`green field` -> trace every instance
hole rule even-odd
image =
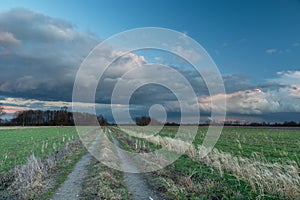
[[[32,127],[34,128],[4,129],[0,129],[0,141],[1,145],[0,150],[0,172],[7,171],[11,169],[15,166],[26,163],[28,157],[33,154],[37,157],[43,158],[57,151],[68,142],[78,138],[78,136],[75,127]]]
[[[299,165],[300,151],[300,130],[288,130],[274,129],[260,128],[228,127],[224,127],[221,135],[215,147],[217,149],[221,151],[230,153],[234,155],[246,157],[252,157],[254,153],[258,154],[267,160],[272,161],[295,160]],[[202,143],[208,128],[200,127],[193,143],[195,145],[203,144]],[[161,136],[166,137],[170,137],[174,138],[177,131],[177,127],[165,127],[160,134]],[[188,132],[188,126],[186,131]]]
[[[182,152],[180,146],[184,144],[181,139],[186,140],[191,132],[191,127],[186,126],[183,131],[186,135],[185,138],[178,138],[175,140],[168,140],[168,138],[175,138],[178,127],[164,127],[161,132],[152,137],[148,138],[151,133],[151,127],[146,128],[142,132],[140,127],[123,127],[125,131],[124,135],[139,144],[153,150],[163,146],[171,151],[183,154],[178,160],[158,173],[160,181],[155,183],[165,188],[169,195],[180,196],[184,199],[193,199],[200,196],[203,198],[212,197],[235,199],[255,198],[262,199],[294,199],[300,197],[299,159],[300,153],[299,148],[300,130],[285,130],[261,128],[225,127],[213,151],[203,158],[197,156],[204,138],[207,131],[207,127],[200,127],[193,142],[193,147],[188,149],[188,151]],[[182,180],[187,180],[187,183],[176,184]],[[149,141],[156,144],[154,147],[148,144]],[[172,191],[167,191],[171,184],[173,187]],[[169,141],[172,143],[167,144],[161,141]],[[158,178],[156,173],[152,178]],[[160,184],[165,181],[169,182],[166,184]],[[162,174],[165,180],[162,181]],[[206,181],[210,185],[204,184]]]
[[[200,127],[193,141],[193,145],[187,151],[181,152],[181,145],[184,145],[184,140],[190,137],[191,127],[187,126],[183,129],[183,138],[175,137],[179,127],[165,127],[157,134],[152,137],[160,140],[154,140],[148,137],[156,127],[149,127],[142,131],[137,127],[123,127],[124,132],[117,128],[110,128],[114,137],[120,142],[120,147],[128,151],[141,152],[149,152],[166,146],[165,141],[170,141],[168,151],[183,154],[180,158],[170,165],[160,170],[143,175],[152,189],[158,191],[166,199],[215,199],[219,198],[230,199],[294,199],[300,197],[299,159],[300,153],[300,130],[286,130],[258,128],[225,127],[213,151],[203,158],[199,157],[201,144],[207,131],[207,127]],[[1,143],[1,149],[0,172],[5,173],[14,168],[26,163],[29,156],[33,154],[38,158],[45,158],[50,155],[58,152],[71,141],[78,140],[78,135],[75,127],[31,127],[33,128],[5,129],[0,129]],[[102,185],[109,187],[107,195],[112,195],[111,191],[115,191],[115,185],[122,185],[122,189],[116,191],[120,196],[127,194],[126,189],[121,180],[115,180],[115,184],[107,184],[111,182],[98,176],[100,172],[104,167],[95,161],[89,168],[94,169],[89,175],[84,186],[84,190],[86,197],[93,186],[94,182],[99,180],[97,193],[102,194]],[[111,171],[105,168],[104,174],[111,179],[123,177],[121,172]],[[83,132],[90,133],[96,127],[81,127]],[[85,134],[89,136],[86,141],[93,140],[96,135]],[[75,156],[74,163],[81,156],[80,150]],[[64,163],[60,169],[64,169],[69,163]],[[109,135],[106,127],[103,132]]]

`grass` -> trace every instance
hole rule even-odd
[[[191,160],[188,156],[183,155],[172,164],[161,170],[151,173],[153,174],[149,177],[152,187],[165,191],[165,196],[171,199],[248,199],[254,199],[257,195],[246,182],[240,180],[230,174],[226,173],[222,176],[220,176],[219,172],[203,164],[200,164]]]
[[[81,199],[112,199],[116,200],[123,199],[130,199],[130,194],[123,180],[123,172],[111,168],[102,163],[108,163],[112,162],[112,156],[116,156],[109,150],[105,148],[102,150],[100,146],[101,154],[105,154],[110,156],[102,156],[101,159],[102,162],[100,162],[93,157],[88,169],[88,175],[83,183],[83,190],[81,195]],[[107,136],[106,140],[103,136],[101,139],[102,144],[108,145],[109,139],[111,143],[112,137],[111,139],[110,134],[107,133],[107,129],[103,128],[103,133]],[[121,146],[125,147],[124,139]],[[116,133],[111,133],[114,135]]]
[[[1,145],[0,150],[0,173],[8,171],[14,168],[14,167],[25,163],[30,155],[33,154],[38,158],[44,158],[50,154],[57,151],[68,142],[79,138],[74,127],[46,127],[44,128],[30,128],[22,129],[0,130],[0,141]]]
[[[165,199],[205,199],[209,198],[213,199],[224,198],[236,199],[247,198],[253,198],[259,195],[253,192],[250,185],[243,181],[228,173],[225,173],[221,176],[219,172],[208,166],[194,161],[186,155],[183,155],[172,164],[161,170],[144,174],[143,175],[148,181],[149,185],[156,190],[160,192]],[[160,147],[147,142],[148,141],[140,142],[143,140],[136,137],[130,136],[124,132],[118,130],[119,134],[113,133],[114,137],[118,139],[122,148],[128,151],[143,152],[148,148],[152,150],[159,149]],[[121,132],[123,136],[119,136]],[[129,140],[124,138],[131,138]]]
[[[27,128],[15,129],[4,129],[0,130],[1,143],[2,143],[0,150],[1,154],[0,166],[1,166],[0,178],[1,182],[0,193],[0,197],[6,198],[31,199],[49,199],[56,190],[65,180],[77,162],[87,151],[79,140],[75,127],[35,127]],[[95,128],[87,127],[82,127],[83,130],[89,131]]]
[[[214,147],[220,151],[231,153],[233,155],[245,157],[249,158],[253,156],[253,153],[258,154],[268,161],[286,161],[293,160],[297,162],[300,167],[300,130],[292,130],[272,129],[262,128],[228,127],[224,127],[219,139]],[[163,137],[167,137],[174,138],[177,132],[178,127],[166,126],[157,134]],[[192,142],[196,146],[202,144],[207,131],[207,127],[199,127],[197,134]],[[136,132],[141,133],[137,127],[124,127],[128,130],[132,130]],[[183,130],[187,135],[191,132],[191,128],[187,126]],[[151,127],[143,129],[145,134],[151,134]]]
[[[72,171],[77,162],[81,159],[83,155],[87,152],[85,148],[81,145],[77,148],[79,149],[74,150],[72,154],[69,154],[64,161],[58,163],[57,168],[55,174],[53,174],[53,179],[55,179],[55,183],[54,183],[52,188],[46,192],[46,193],[42,195],[42,199],[49,199],[59,187],[67,178],[67,177]]]
[[[255,198],[262,199],[294,199],[300,197],[299,157],[300,151],[300,130],[284,130],[225,127],[223,132],[213,151],[206,158],[201,158],[201,144],[204,138],[207,128],[203,127],[199,128],[192,147],[189,147],[187,151],[183,152],[182,147],[187,145],[184,142],[175,138],[177,127],[166,127],[156,136],[150,138],[151,128],[143,132],[138,132],[130,127],[128,131],[113,131],[113,136],[119,140],[121,148],[134,152],[147,152],[159,149],[163,146],[172,152],[183,153],[181,157],[172,164],[161,170],[155,172],[143,174],[152,188],[160,192],[165,199],[251,199]],[[35,128],[12,130],[0,130],[1,141],[2,145],[0,149],[1,156],[0,165],[1,174],[6,174],[12,169],[18,169],[22,171],[22,167],[35,162],[43,164],[50,156],[57,155],[73,140],[78,138],[75,127],[48,127],[46,128]],[[130,199],[130,195],[123,182],[123,176],[121,172],[108,168],[94,159],[89,167],[89,175],[84,184],[83,199],[93,199],[97,198],[112,199]],[[41,178],[37,184],[33,178],[33,188],[29,197],[50,198],[52,193],[64,180],[84,151],[81,144],[79,149],[65,154],[63,161],[56,162],[54,170],[44,174],[45,179]],[[184,127],[184,137],[190,137],[191,127]],[[94,139],[94,134],[83,134],[88,143]],[[42,190],[40,185],[47,185],[47,190]],[[27,160],[31,155],[35,155],[35,159]],[[39,168],[48,169],[47,165]],[[44,182],[49,179],[52,183]]]
[[[229,128],[225,127],[220,138],[217,143],[215,147],[219,150],[233,154],[245,157],[252,157],[253,153],[255,152],[263,156],[266,160],[271,161],[294,160],[299,164],[300,152],[300,130],[288,130],[270,129],[236,128]],[[206,129],[202,127],[198,132],[193,143],[197,145],[202,143]]]
[[[86,150],[79,140],[69,142],[63,147],[55,154],[51,154],[44,158],[36,158],[33,153],[28,159],[26,163],[22,165],[16,167],[11,171],[4,174],[0,177],[2,187],[0,189],[0,199],[49,199],[52,195],[55,190],[63,183],[67,176],[72,170],[74,166],[86,151]]]
[[[92,159],[91,163],[88,167],[89,172],[88,176],[83,183],[83,190],[81,194],[81,199],[98,199],[125,200],[130,199],[130,194],[123,181],[123,173],[117,170],[108,167],[104,165],[100,162],[95,159]]]
[[[205,166],[201,169],[207,169],[218,172],[209,178],[209,183],[216,183],[222,188],[212,186],[211,190],[204,189],[204,194],[212,194],[223,197],[234,197],[239,198],[245,191],[247,196],[255,196],[258,198],[286,198],[291,199],[298,198],[300,194],[300,187],[299,168],[296,164],[298,160],[298,147],[299,131],[295,130],[248,129],[244,128],[225,128],[214,150],[203,158],[199,155],[206,149],[201,146],[207,128],[199,128],[198,133],[195,138],[193,147],[189,147],[187,143],[175,138],[176,131],[177,127],[165,127],[159,134],[159,136],[149,137],[145,137],[150,133],[135,133],[134,136],[140,136],[146,140],[158,145],[162,145],[170,151],[184,154],[190,158],[180,157],[174,164],[176,165],[170,177],[176,177],[177,172],[184,172],[192,169],[197,171],[197,166]],[[189,194],[184,192],[186,188],[178,186],[174,187],[178,194],[185,196]],[[185,127],[185,137],[189,137],[190,127]],[[188,166],[184,165],[190,162],[195,163]],[[182,150],[184,146],[188,147],[186,151]],[[245,187],[239,187],[242,181]],[[202,194],[203,190],[196,192]],[[167,171],[161,174],[169,174]],[[195,185],[198,187],[201,182]],[[198,173],[203,175],[203,171]],[[182,174],[182,179],[186,176]],[[229,179],[225,177],[235,177]],[[220,179],[216,179],[219,175]]]

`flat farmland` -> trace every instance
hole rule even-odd
[[[43,199],[56,198],[55,194],[59,194],[63,198],[67,198],[70,193],[68,189],[74,189],[73,185],[65,184],[74,181],[69,175],[74,178],[81,177],[81,184],[73,193],[84,199],[94,199],[100,197],[106,199],[137,199],[136,195],[143,195],[160,199],[295,199],[300,198],[299,155],[299,149],[300,129],[279,129],[236,127],[225,127],[213,150],[204,157],[200,157],[205,150],[202,144],[207,132],[207,127],[196,127],[197,134],[192,138],[193,127],[183,126],[181,136],[177,135],[178,127],[174,126],[165,126],[160,132],[152,133],[159,128],[154,126],[142,127],[123,126],[119,127],[112,126],[103,128],[95,127],[81,127],[82,135],[89,144],[102,144],[104,136],[113,143],[117,143],[120,148],[130,152],[145,153],[163,148],[169,153],[165,155],[180,154],[179,158],[169,165],[152,172],[133,175],[109,168],[89,155],[80,141],[75,127],[33,127],[0,129],[1,143],[0,151],[1,155],[1,180],[3,184],[8,185],[0,189],[0,198],[34,199],[39,198]],[[140,163],[133,160],[126,160],[126,157],[120,157],[118,162],[125,163],[131,162],[138,169]],[[118,153],[113,154],[104,148],[102,153],[109,153],[102,158],[110,160],[110,155],[118,157]],[[143,184],[143,191],[132,185],[136,185],[135,181]],[[28,171],[35,170],[32,176],[27,177]],[[23,182],[22,178],[34,181]],[[97,142],[98,134],[103,138]],[[86,163],[83,165],[78,167],[77,163]],[[185,141],[193,141],[191,145]],[[36,159],[38,164],[35,168]],[[79,173],[85,170],[83,174]]]
[[[43,158],[57,151],[68,142],[77,139],[78,137],[75,127],[36,127],[31,128],[25,127],[27,128],[22,128],[0,129],[0,141],[1,145],[0,150],[0,172],[7,171],[14,167],[25,163],[30,155],[33,154],[37,157]]]
[[[192,127],[186,126],[181,130],[183,134],[179,137],[177,134],[178,127],[164,127],[160,132],[153,135],[152,131],[158,127],[135,127],[125,126],[122,133],[135,142],[134,149],[138,146],[142,149],[159,149],[163,147],[168,151],[182,154],[182,156],[171,165],[161,171],[159,176],[163,175],[166,181],[173,183],[174,190],[178,192],[172,196],[188,197],[192,199],[199,197],[203,198],[236,199],[252,198],[265,199],[291,199],[300,198],[299,155],[300,129],[282,129],[235,127],[225,127],[220,137],[213,150],[205,157],[201,156],[206,149],[201,145],[206,135],[207,127],[199,127],[196,135],[193,141],[193,145],[189,145],[186,141],[191,141],[192,137]],[[183,180],[188,180],[184,185],[190,185],[195,189],[187,188],[181,184],[175,184]],[[209,182],[209,186],[204,183]],[[167,186],[165,190],[169,190]]]
[[[215,146],[215,148],[221,151],[231,153],[231,154],[246,157],[251,157],[255,155],[258,155],[269,161],[273,161],[294,160],[299,164],[300,152],[300,129],[280,129],[258,128],[236,127],[225,127],[222,132],[219,139]],[[204,127],[200,127],[197,134],[194,139],[193,144],[196,146],[201,145],[205,137],[208,128]],[[174,138],[177,132],[178,127],[166,127],[158,134],[164,137],[169,137]],[[185,130],[188,134],[190,128],[186,126]]]

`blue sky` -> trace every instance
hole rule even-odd
[[[169,0],[163,1],[156,0],[148,1],[140,1],[136,0],[128,1],[10,1],[0,0],[0,12],[3,13],[3,23],[18,12],[11,13],[11,9],[23,9],[33,13],[38,13],[51,18],[65,20],[74,32],[82,32],[87,36],[78,36],[78,41],[85,37],[89,38],[89,45],[79,43],[86,46],[86,52],[101,40],[109,37],[119,32],[134,28],[153,26],[172,29],[186,34],[201,44],[212,57],[222,74],[228,82],[225,86],[228,94],[237,95],[242,91],[260,89],[275,101],[280,105],[283,99],[278,100],[274,96],[283,96],[282,85],[299,87],[298,74],[300,67],[300,1],[292,0],[288,1],[284,0],[244,1],[233,0],[229,1],[222,0],[202,1],[173,1]],[[69,99],[59,99],[55,95],[42,98],[44,93],[36,91],[35,92],[19,89],[18,92],[0,91],[4,103],[11,106],[16,105],[5,100],[10,97],[28,99],[52,100],[66,101]],[[285,111],[298,115],[298,104],[293,108],[282,108],[274,111],[258,106],[261,112],[241,112],[237,109],[231,112],[233,117],[243,115],[250,118],[264,119],[269,120],[266,116]],[[38,49],[48,48],[45,43],[28,41],[20,39],[25,35],[20,35],[18,40],[22,42],[23,50],[28,49],[37,56]],[[4,33],[11,31],[14,36],[18,35],[17,31],[23,31],[8,26],[7,30],[0,26],[0,32]],[[24,74],[20,77],[12,77],[11,80],[28,79],[35,76]],[[12,68],[5,70],[4,79],[13,73]],[[16,58],[5,63],[22,62]],[[282,114],[283,121],[290,114]],[[287,100],[297,104],[297,99]],[[48,69],[49,73],[54,70],[49,65]],[[52,23],[51,20],[44,19],[46,23]],[[2,50],[8,46],[3,43]],[[52,47],[57,50],[62,47]],[[65,54],[66,50],[58,53]],[[4,68],[4,61],[0,66]],[[1,49],[1,36],[0,38],[0,51]],[[40,69],[32,67],[35,71]],[[18,64],[10,64],[14,67]],[[244,86],[239,88],[235,85]],[[80,58],[87,56],[83,54]],[[43,71],[39,70],[42,76]],[[2,89],[4,84],[2,80]]]

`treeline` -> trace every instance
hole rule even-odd
[[[233,126],[258,127],[300,127],[300,122],[290,121],[286,121],[281,123],[276,122],[278,123],[259,122],[246,123],[230,122],[226,122],[225,121],[224,126]],[[202,126],[215,125],[219,125],[223,123],[213,122],[206,122],[204,123],[200,123],[197,125]],[[179,123],[171,122],[167,122],[163,125],[168,126],[180,126],[180,124]]]
[[[260,122],[245,123],[239,122],[226,122],[225,121],[224,126],[245,126],[260,127],[258,126],[265,127],[300,127],[300,122],[290,121],[286,121],[281,123],[277,122],[276,123]]]
[[[299,122],[291,121],[287,121],[280,123],[257,122],[247,123],[248,122],[235,121],[226,121],[224,124],[224,126],[245,126],[260,127],[258,126],[265,127],[300,127],[300,120]],[[162,125],[162,124],[162,123],[155,119],[148,116],[143,116],[141,117],[135,117],[135,121],[136,125],[140,126],[155,125]],[[199,126],[218,125],[222,124],[222,123],[215,121],[211,120],[207,120],[207,121],[198,124]],[[163,124],[164,126],[180,126],[180,124],[175,122],[167,122]],[[197,125],[195,124],[189,124],[192,125]]]
[[[135,120],[136,125],[140,126],[155,125],[161,125],[162,123],[155,119],[148,116],[144,116],[140,117],[136,117]]]
[[[6,125],[10,125],[33,126],[72,126],[76,123],[74,121],[74,117],[75,115],[78,122],[79,120],[80,125],[92,125],[91,122],[95,121],[95,115],[94,115],[87,113],[80,113],[78,112],[74,113],[67,110],[69,108],[65,107],[63,107],[59,110],[48,110],[44,111],[40,110],[29,110],[17,112],[15,117],[9,122],[8,121]],[[109,125],[109,124],[105,118],[101,115],[97,116],[96,117],[96,118],[100,125],[104,126],[105,125]]]
[[[300,122],[296,123],[298,122],[292,121],[286,121],[282,123],[269,123],[265,122],[259,123],[251,123],[247,125],[249,126],[264,126],[279,127],[300,127]]]

